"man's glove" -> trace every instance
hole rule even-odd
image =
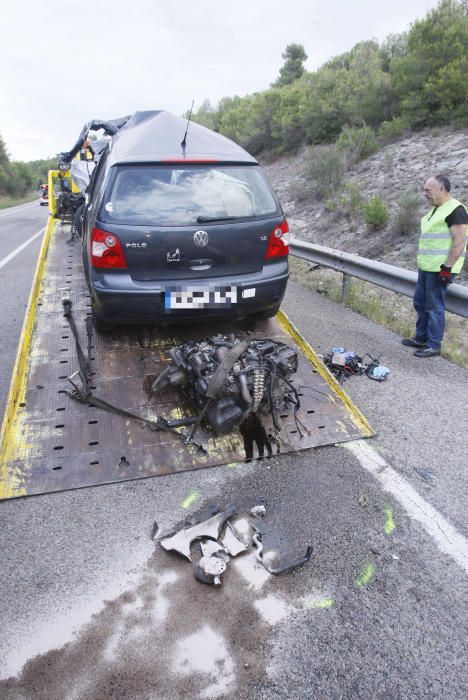
[[[442,285],[446,286],[453,282],[453,276],[451,270],[453,269],[450,267],[448,267],[443,264],[440,267],[440,271],[438,276],[439,280]]]

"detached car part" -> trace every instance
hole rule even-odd
[[[279,567],[272,567],[265,561],[263,553],[262,533],[257,530],[253,536],[253,543],[256,549],[256,558],[270,574],[277,575],[297,567],[309,561],[312,554],[312,546],[308,545],[305,556]]]
[[[232,336],[217,335],[199,342],[190,341],[168,350],[173,365],[166,368],[156,379],[153,385],[153,391],[166,386],[179,387],[192,404],[200,413],[200,421],[204,420],[217,436],[226,434],[243,422],[251,414],[257,413],[272,414],[275,429],[280,430],[278,417],[280,412],[292,406],[295,414],[301,405],[297,391],[291,382],[291,377],[298,369],[298,353],[285,344],[268,339],[245,341],[238,341]]]
[[[216,540],[219,536],[221,530],[226,520],[235,514],[235,509],[231,508],[226,511],[218,514],[209,519],[190,528],[182,530],[170,537],[160,540],[161,546],[167,551],[175,551],[190,561],[192,561],[190,550],[192,543],[198,540],[206,538]]]
[[[221,541],[222,544],[225,550],[230,556],[234,557],[246,550],[249,546],[238,539],[232,526],[228,520],[225,533]]]
[[[356,352],[348,350],[342,347],[335,347],[323,357],[323,361],[331,373],[336,377],[340,384],[346,379],[354,375],[359,376],[365,374],[371,379],[381,382],[387,380],[391,370],[380,364],[380,360],[381,354],[377,357],[372,357],[368,352],[361,358]],[[364,361],[367,356],[370,361]]]
[[[221,574],[225,572],[229,558],[223,547],[213,540],[202,540],[200,543],[202,554],[201,558],[195,567],[194,572],[195,577],[202,582],[215,585],[221,585]]]

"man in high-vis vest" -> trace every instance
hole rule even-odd
[[[464,262],[468,219],[467,207],[450,195],[451,184],[448,178],[442,175],[437,175],[428,179],[424,187],[424,196],[433,209],[421,219],[421,234],[419,240],[417,257],[418,277],[413,303],[417,313],[416,332],[413,338],[402,340],[402,344],[416,349],[414,353],[415,357],[424,358],[440,355],[441,345],[445,327],[445,301],[448,285],[453,282],[456,274],[460,272]]]

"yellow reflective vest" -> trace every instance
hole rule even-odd
[[[418,246],[417,262],[418,268],[424,271],[429,271],[438,272],[441,265],[446,263],[447,258],[452,248],[453,242],[449,227],[444,219],[451,214],[462,203],[452,197],[451,199],[423,217],[421,221],[421,233]],[[466,248],[466,243],[463,252],[452,268],[452,273],[458,273],[463,266]]]

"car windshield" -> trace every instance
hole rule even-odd
[[[259,166],[216,166],[177,165],[171,166],[119,166],[110,191],[105,196],[101,218],[105,221],[145,224],[184,225],[226,219],[249,217],[263,217],[277,213],[278,205]]]

